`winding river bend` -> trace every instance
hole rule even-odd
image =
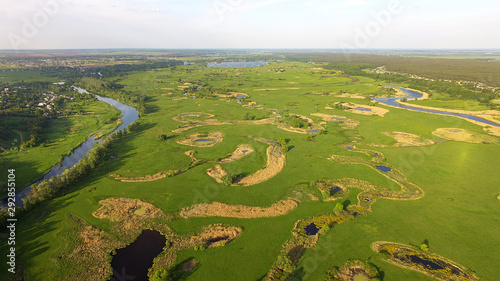
[[[52,167],[50,171],[43,177],[42,181],[61,174],[67,169],[73,167],[82,157],[86,156],[88,151],[92,149],[96,143],[99,143],[103,140],[97,139],[99,140],[94,139],[94,135],[91,135],[88,139],[75,149],[67,156],[63,160],[59,165]],[[111,105],[119,109],[122,115],[121,119],[123,123],[117,128],[113,132],[121,130],[129,125],[138,119],[139,115],[136,109],[132,107],[112,99],[96,95],[96,98],[101,101]],[[20,192],[16,194],[16,206],[22,206],[22,199],[26,197],[31,188],[28,186]],[[91,94],[84,89],[73,86],[71,87],[80,93],[84,93]],[[2,207],[7,205],[6,199],[1,202]]]
[[[475,121],[486,124],[491,126],[500,127],[500,124],[485,119],[474,115],[456,113],[438,110],[434,110],[419,108],[401,104],[396,101],[406,98],[420,98],[423,96],[421,93],[400,87],[392,86],[387,86],[392,88],[399,89],[408,95],[401,97],[374,98],[372,99],[384,104],[396,107],[414,111],[445,115],[453,116],[467,119]]]

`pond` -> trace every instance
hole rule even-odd
[[[346,121],[349,120],[345,118],[341,118],[333,117],[332,120],[341,121]]]
[[[148,280],[148,275],[147,277],[148,270],[153,264],[153,259],[162,252],[164,247],[166,244],[166,237],[157,231],[149,230],[144,230],[138,238],[132,243],[124,248],[116,250],[116,254],[112,257],[111,266],[113,269],[113,278],[116,280],[121,280],[120,277],[127,276],[134,279],[127,279],[130,280]]]
[[[349,150],[354,150],[354,147],[350,146],[345,147]]]
[[[318,133],[318,130],[312,130],[307,133],[309,133],[313,134]]]
[[[361,107],[358,107],[354,109],[360,111],[370,112],[373,110],[370,109]]]
[[[342,191],[342,189],[340,187],[337,186],[329,188],[330,194],[330,196],[332,196]]]
[[[253,62],[227,62],[217,63],[215,62],[207,64],[207,67],[212,68],[238,68],[253,67],[257,67],[262,65],[266,65],[269,63],[265,61],[255,61]]]
[[[237,94],[237,98],[241,99],[245,99],[247,97],[244,95],[239,94],[238,96]]]
[[[440,270],[445,268],[442,266],[432,261],[423,259],[416,255],[409,255],[410,260],[414,263],[422,265],[429,269],[436,270]]]
[[[213,140],[209,139],[200,139],[196,140],[196,142],[210,142]]]
[[[389,167],[385,166],[376,166],[377,169],[383,172],[390,172],[393,170]]]
[[[319,230],[315,224],[316,223],[312,223],[308,225],[307,225],[304,230],[305,230],[307,235],[311,235],[309,236],[315,235],[317,234]]]

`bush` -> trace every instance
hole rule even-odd
[[[157,136],[157,140],[162,141],[163,141],[167,140],[167,135],[163,134],[161,134]]]
[[[342,203],[338,202],[340,203],[337,203],[334,209],[335,212],[339,212],[343,211],[344,207]]]
[[[287,140],[283,138],[279,138],[278,137],[277,142],[282,145],[286,145],[287,144]]]
[[[282,152],[284,152],[284,153],[289,151],[289,146],[287,145],[283,145],[281,148]]]
[[[233,176],[228,174],[224,176],[220,179],[222,180],[224,185],[229,186],[233,183]]]
[[[294,117],[290,119],[289,125],[296,128],[303,128],[308,126],[309,124],[302,119],[303,118],[298,117]]]
[[[168,270],[164,269],[160,269],[162,270],[157,270],[154,275],[151,279],[153,281],[167,281],[172,279],[169,277],[169,273]]]

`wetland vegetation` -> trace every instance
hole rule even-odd
[[[410,104],[452,111],[466,111],[500,124],[495,83],[481,89],[454,80],[473,78],[461,72],[453,75],[444,67],[424,72],[424,65],[447,63],[441,59],[415,59],[415,66],[396,56],[353,55],[351,63],[343,62],[338,54],[286,52],[209,51],[112,55],[122,63],[110,63],[110,53],[84,58],[95,63],[84,71],[61,65],[34,58],[17,59],[34,67],[20,67],[1,80],[2,107],[0,111],[2,172],[15,167],[19,188],[31,185],[63,157],[91,135],[107,136],[81,162],[57,179],[36,184],[17,223],[17,274],[8,273],[4,262],[0,267],[3,280],[107,280],[121,273],[156,280],[208,280],[259,280],[460,280],[496,280],[500,255],[498,212],[498,169],[500,131],[462,118],[393,107],[374,100],[398,93],[386,84],[427,92],[428,99],[405,101]],[[124,130],[109,134],[120,125],[118,109],[94,99],[95,93],[136,107],[141,117]],[[158,243],[145,253],[147,260],[133,269],[120,259],[121,253],[141,243],[148,234]],[[57,109],[27,109],[26,102],[41,102],[52,91]],[[419,73],[451,81],[427,81],[399,73]],[[71,91],[70,84],[86,88],[90,96]],[[15,66],[16,60],[8,59],[1,69]],[[10,247],[2,240],[1,253]],[[42,76],[36,67],[47,68]],[[382,64],[392,74],[381,71]],[[459,63],[449,59],[450,67]]]

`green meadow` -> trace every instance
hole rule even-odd
[[[397,186],[380,172],[365,165],[338,163],[329,159],[333,155],[355,156],[370,159],[361,149],[376,151],[385,155],[382,164],[398,169],[411,182],[423,189],[425,196],[417,200],[404,201],[381,199],[375,202],[367,215],[337,225],[319,237],[316,246],[306,250],[295,265],[294,280],[322,280],[328,269],[354,259],[368,261],[383,271],[384,280],[436,280],[419,272],[401,268],[386,261],[369,247],[375,241],[386,241],[418,245],[427,239],[432,252],[451,260],[473,271],[484,280],[497,280],[500,259],[500,213],[498,164],[500,157],[500,147],[495,144],[476,144],[441,140],[431,133],[440,128],[460,128],[486,135],[482,127],[458,118],[397,109],[378,104],[374,105],[390,110],[385,116],[364,115],[339,109],[324,109],[329,104],[344,102],[374,106],[369,98],[338,97],[341,92],[367,96],[384,94],[382,82],[363,77],[347,77],[339,72],[321,69],[321,65],[291,62],[274,63],[253,68],[208,69],[198,64],[133,73],[107,79],[128,87],[126,91],[148,95],[146,111],[140,118],[140,129],[126,135],[113,144],[109,159],[94,169],[93,174],[60,193],[58,197],[38,204],[18,221],[16,231],[17,261],[23,280],[65,280],[66,276],[74,276],[86,266],[67,263],[64,258],[82,243],[76,218],[113,236],[120,236],[117,222],[94,217],[93,213],[101,207],[98,201],[114,197],[134,198],[152,204],[171,218],[164,222],[177,235],[193,235],[206,226],[219,223],[242,227],[243,233],[225,246],[198,251],[187,249],[178,251],[174,266],[194,257],[199,266],[180,280],[264,280],[286,241],[292,238],[292,229],[298,220],[331,213],[338,202],[356,206],[360,189],[353,189],[349,195],[335,201],[325,199],[315,184],[319,180],[350,178],[362,180],[389,190],[399,190]],[[10,150],[2,154],[2,170],[16,168],[19,186],[40,177],[50,166],[92,133],[109,131],[111,127],[109,106],[94,102],[88,110],[95,113],[54,120],[46,130],[47,145],[26,150]],[[266,145],[255,138],[273,140],[284,138],[291,149],[286,153],[286,167],[274,177],[253,186],[226,186],[218,183],[205,172],[218,160],[230,154],[241,144],[250,144],[256,151],[234,162],[220,165],[232,175],[250,175],[266,165]],[[300,200],[299,206],[283,216],[245,219],[216,217],[201,217],[185,219],[176,215],[184,208],[201,203],[222,202],[231,204],[267,207],[289,196]],[[276,118],[276,124],[219,124],[200,126],[178,133],[171,132],[186,124],[172,120],[177,115],[199,112],[213,114],[218,121],[243,121],[250,117],[254,119]],[[278,128],[279,116],[302,115],[324,127],[324,133],[309,135],[291,132]],[[178,175],[148,182],[120,182],[109,175],[118,175],[129,178],[142,177],[185,167],[192,161],[184,152],[195,149],[195,156],[201,163]],[[396,141],[383,132],[406,132],[437,141],[432,146],[395,147]],[[212,147],[193,147],[176,143],[195,134],[206,134],[216,131],[223,133],[223,141]],[[456,109],[483,110],[483,106],[470,102],[428,100],[415,102],[422,105]],[[359,121],[359,126],[349,129],[339,122],[326,122],[312,113],[336,115]],[[237,99],[205,95],[210,86],[212,91],[237,92],[249,95],[240,105]],[[0,268],[2,281],[10,279],[6,263],[2,261]],[[20,80],[39,79],[33,75],[16,78]],[[6,254],[8,246],[2,241],[0,252]],[[162,133],[167,135],[166,141],[157,140]],[[345,145],[356,145],[352,152]]]

